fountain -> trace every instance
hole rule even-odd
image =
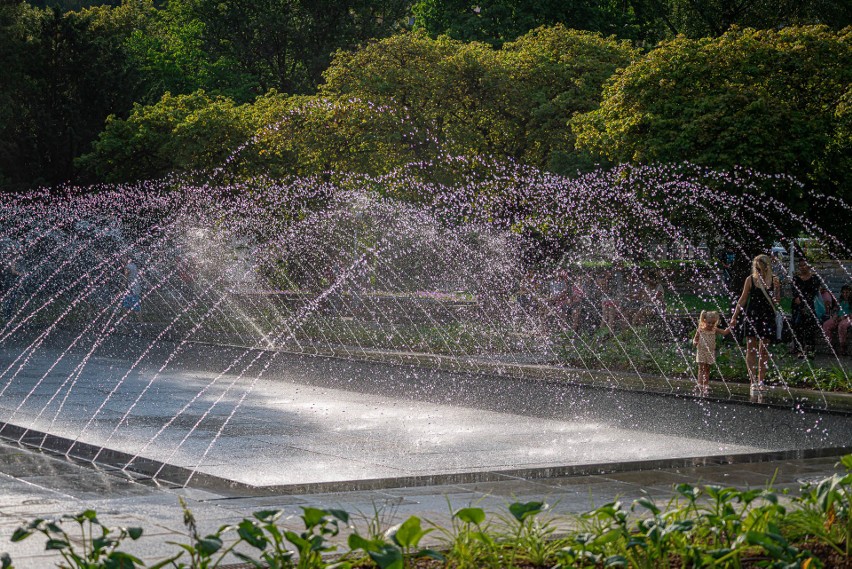
[[[381,177],[355,176],[201,184],[180,177],[125,186],[4,197],[0,209],[3,256],[22,273],[0,299],[9,310],[0,332],[0,437],[160,483],[228,488],[241,493],[371,487],[485,479],[522,473],[530,477],[653,465],[665,460],[702,461],[827,452],[848,446],[852,423],[848,398],[821,389],[797,390],[780,352],[772,352],[770,393],[750,394],[746,386],[720,378],[744,359],[741,346],[724,344],[710,394],[696,394],[691,334],[695,324],[695,302],[730,315],[725,286],[701,236],[714,235],[731,243],[742,260],[803,229],[822,245],[825,256],[849,279],[846,244],[777,204],[745,191],[793,181],[746,172],[721,174],[691,166],[620,168],[568,179],[514,166],[489,164],[487,171],[448,185],[421,182],[421,164]],[[127,309],[124,266],[130,257],[140,270],[140,313]],[[833,375],[849,389],[848,366],[832,351]],[[670,293],[667,301],[644,296],[649,277]],[[385,198],[401,187],[422,199],[416,204]],[[806,360],[795,371],[817,379],[826,373]],[[788,228],[771,224],[780,214],[791,221]],[[722,186],[745,190],[737,198]]]

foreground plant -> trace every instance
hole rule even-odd
[[[815,484],[807,484],[803,486],[801,496],[794,501],[798,507],[787,516],[787,522],[792,538],[798,540],[811,540],[829,547],[838,554],[849,560],[852,550],[852,455],[846,455],[840,461],[846,470],[846,474],[836,474]]]
[[[94,510],[88,509],[76,515],[64,515],[59,520],[35,519],[27,525],[16,530],[11,537],[11,542],[20,542],[35,534],[42,534],[46,539],[45,550],[58,552],[66,563],[65,567],[84,569],[131,569],[145,566],[141,560],[118,549],[124,539],[138,540],[144,532],[138,527],[110,529],[100,523]],[[76,539],[66,532],[62,527],[65,522],[75,522],[79,530],[79,535]],[[5,553],[0,560],[4,569],[13,567],[10,558]]]
[[[789,512],[772,488],[743,490],[727,487],[677,484],[675,497],[662,507],[646,496],[627,506],[614,500],[577,517],[578,529],[557,537],[555,518],[543,518],[549,508],[543,501],[519,502],[508,505],[508,515],[497,515],[498,524],[487,523],[485,511],[475,506],[453,512],[450,528],[426,527],[416,515],[383,532],[372,522],[366,536],[353,530],[346,541],[350,551],[331,559],[340,549],[335,539],[349,522],[349,514],[341,510],[301,508],[305,530],[299,533],[280,527],[280,510],[262,510],[234,526],[223,526],[211,534],[202,536],[190,511],[183,505],[190,543],[173,543],[181,551],[150,566],[119,549],[122,541],[141,537],[141,528],[109,529],[101,524],[92,510],[56,521],[38,519],[17,530],[11,539],[17,543],[39,532],[47,538],[46,549],[56,551],[63,557],[60,567],[74,569],[177,568],[212,569],[233,556],[259,569],[319,569],[365,567],[400,569],[426,566],[420,558],[431,558],[432,565],[457,569],[520,567],[562,568],[607,567],[768,567],[780,569],[811,568],[849,564],[852,541],[852,454],[840,460],[846,471],[802,487],[800,497],[793,499]],[[436,529],[443,536],[441,552],[421,546],[425,537]],[[81,538],[76,540],[63,531],[62,524],[73,521],[79,525]],[[13,569],[10,557],[1,554],[0,569]],[[254,555],[235,549],[239,546],[257,551]]]

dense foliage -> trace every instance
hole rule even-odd
[[[426,163],[441,155],[496,158],[569,175],[614,162],[692,162],[724,169],[743,166],[771,174],[789,174],[805,183],[800,189],[773,194],[796,211],[839,227],[844,210],[833,206],[832,196],[849,201],[850,138],[850,4],[836,1],[760,2],[584,0],[580,2],[349,0],[344,2],[209,0],[13,2],[0,3],[0,60],[5,76],[0,85],[0,189],[11,192],[67,182],[118,182],[224,166],[231,175],[299,175],[347,171],[377,174],[411,163]],[[815,190],[830,198],[803,204],[802,194]]]
[[[848,177],[851,155],[848,101],[852,93],[852,28],[836,34],[823,27],[805,27],[768,31],[734,29],[716,39],[691,40],[683,37],[664,43],[644,57],[618,73],[606,84],[601,107],[573,121],[579,144],[616,162],[676,162],[685,160],[725,169],[741,166],[767,172],[788,174],[826,192],[850,200],[852,191]],[[788,204],[795,204],[802,192],[775,195]]]
[[[770,29],[793,25],[824,24],[840,29],[852,23],[852,7],[849,3],[817,0],[770,0],[748,1],[708,0],[669,0],[664,2],[656,0],[584,0],[569,2],[558,0],[541,0],[534,2],[518,0],[418,0],[413,7],[416,25],[434,35],[446,34],[455,39],[483,41],[496,45],[509,41],[535,27],[562,23],[573,28],[610,34],[650,45],[660,40],[680,35],[693,38],[721,36],[732,25]]]
[[[273,89],[294,93],[313,92],[335,49],[350,49],[366,39],[387,36],[405,23],[409,9],[407,0],[311,2],[213,2],[205,0],[173,0],[166,2],[126,0],[116,7],[110,3],[64,12],[60,3],[51,3],[44,9],[18,0],[0,3],[0,65],[5,73],[0,89],[0,187],[7,191],[56,184],[80,177],[73,160],[88,152],[110,115],[125,119],[139,107],[157,103],[167,92],[177,97],[202,90],[214,96],[227,96],[237,104],[249,102]],[[100,167],[84,171],[89,182],[111,178],[98,176],[107,170]],[[155,175],[159,170],[153,167],[146,175]]]

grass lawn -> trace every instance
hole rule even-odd
[[[666,293],[665,298],[668,312],[695,313],[705,310],[720,310],[724,313],[728,312],[732,307],[731,301],[724,295],[711,295],[701,296],[693,294],[686,294]],[[791,310],[792,300],[789,298],[782,298],[781,303],[782,309],[789,314]]]

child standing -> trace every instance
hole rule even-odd
[[[716,334],[726,335],[730,334],[730,328],[722,329],[718,328],[719,313],[715,311],[702,311],[699,318],[699,326],[693,339],[693,344],[696,348],[696,361],[698,365],[698,391],[704,394],[709,393],[709,384],[710,366],[715,364]]]

